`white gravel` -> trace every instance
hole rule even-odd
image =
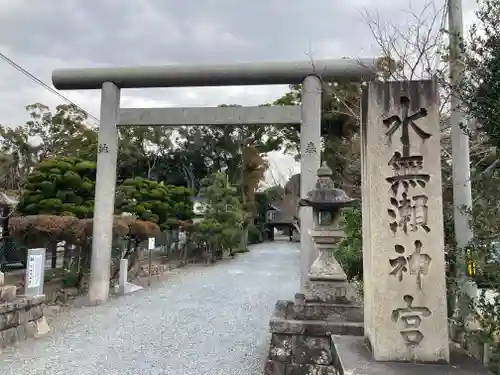
[[[228,260],[211,266],[193,267],[177,270],[159,286],[127,296],[111,300],[107,304],[92,308],[79,308],[73,310],[52,327],[52,333],[42,339],[25,342],[0,354],[0,375],[67,375],[71,374],[86,375],[158,375],[261,375],[269,338],[268,325],[276,300],[281,299],[291,299],[299,287],[299,244],[286,242],[275,242],[253,246],[250,253],[240,254],[233,260]]]

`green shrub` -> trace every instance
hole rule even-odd
[[[255,225],[250,225],[248,228],[248,243],[251,244],[255,244],[263,242],[263,235]]]
[[[361,208],[359,204],[343,211],[343,229],[345,233],[345,237],[340,242],[335,256],[344,270],[347,276],[350,281],[363,281],[363,264],[362,241],[362,227]]]
[[[75,270],[71,270],[67,272],[66,272],[62,280],[63,287],[69,288],[73,288],[78,286],[79,278],[79,274],[80,273]]]
[[[70,214],[79,218],[92,217],[96,168],[95,164],[78,158],[61,157],[46,160],[36,165],[28,177],[19,203],[16,208],[18,213],[25,215],[48,214],[53,215]]]

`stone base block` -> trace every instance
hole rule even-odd
[[[338,303],[338,298],[308,300],[307,295],[298,292],[293,301],[277,301],[274,314],[270,321],[271,339],[269,353],[265,367],[264,374],[269,375],[332,375],[342,374],[337,370],[333,349],[332,334],[339,335],[355,335],[364,336],[363,310],[360,306],[350,303]]]
[[[287,366],[286,373],[288,375],[308,375],[312,374],[317,375],[342,375],[338,372],[334,366],[324,365],[314,365],[306,364],[300,365],[296,364],[292,364]]]
[[[335,303],[336,302],[348,303],[347,295],[349,284],[345,281],[312,281],[308,280],[305,285],[305,291],[306,289],[305,297],[307,301],[318,301]]]
[[[1,286],[0,287],[0,303],[3,302],[11,302],[15,300],[16,299],[17,287],[14,285],[3,285]]]
[[[272,334],[270,347],[269,354],[269,359],[279,362],[284,363],[291,363],[293,358],[292,348],[293,340],[293,335],[283,334]]]
[[[332,335],[334,362],[339,374],[360,375],[486,375],[490,374],[487,369],[471,357],[464,351],[454,346],[450,346],[450,364],[432,364],[392,362],[376,362],[373,358],[363,337],[344,336]]]
[[[298,320],[310,320],[333,321],[360,322],[363,322],[363,309],[357,305],[353,305],[319,302],[311,302],[304,305],[301,311],[297,311],[294,318]]]
[[[293,301],[282,300],[278,300],[276,303],[274,312],[273,317],[280,318],[286,318],[292,314],[293,314],[294,309],[294,305]]]
[[[294,355],[294,364],[303,365],[311,364],[322,365],[328,365],[332,364],[333,360],[331,346],[331,338],[327,336],[306,336],[294,336],[292,343]]]
[[[295,297],[295,302],[281,300],[277,301],[273,317],[278,318],[296,320],[333,321],[362,322],[364,321],[363,310],[359,305],[351,303],[326,302],[318,301],[314,302],[306,301],[306,296],[298,293]]]
[[[307,374],[307,372],[300,372],[299,370],[308,368],[311,369],[315,366],[320,366],[329,367],[333,366],[333,354],[331,336],[292,335],[286,334],[272,334],[271,343],[267,365],[267,373],[272,374]]]
[[[271,332],[279,334],[283,333],[286,334],[302,335],[321,336],[325,336],[333,334],[340,335],[345,335],[364,336],[364,324],[361,322],[327,321],[314,321],[292,320],[276,318],[272,318],[270,321]]]
[[[49,333],[50,332],[50,328],[45,317],[46,316],[44,316],[32,322],[34,323],[33,330],[30,334],[35,338],[38,338],[43,336]]]
[[[285,364],[277,362],[272,360],[268,360],[265,365],[264,371],[264,375],[312,375],[310,374],[319,375],[341,375],[334,366],[316,365],[304,364],[306,365],[294,364]]]
[[[143,289],[142,287],[132,283],[126,282],[123,287],[121,287],[118,285],[115,286],[115,289],[116,293],[122,295],[131,294]]]
[[[264,367],[264,371],[263,374],[266,375],[286,375],[286,370],[287,364],[272,360],[267,360]]]
[[[26,297],[18,298],[10,302],[0,304],[0,348],[4,348],[15,344],[28,338],[37,338],[47,334],[50,330],[44,315],[43,307],[44,309],[45,295],[33,297]]]

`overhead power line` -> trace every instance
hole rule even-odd
[[[96,122],[96,124],[99,124],[99,120],[94,116],[80,106],[75,103],[60,93],[55,89],[44,82],[15,62],[4,54],[0,52],[0,58],[12,66],[17,70],[32,80],[60,98],[69,103],[73,105],[86,114],[88,117]]]

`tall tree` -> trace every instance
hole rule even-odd
[[[359,168],[352,170],[358,160],[359,148],[359,105],[357,104],[360,99],[361,89],[360,84],[340,84],[333,82],[323,82],[321,133],[322,139],[322,159],[326,161],[335,173],[334,178],[337,182],[352,185],[358,183]],[[296,156],[297,160],[300,159],[300,125],[286,125],[278,127],[284,140],[284,149]],[[275,105],[297,105],[301,103],[302,85],[290,85],[290,91],[273,103]]]
[[[24,127],[28,136],[37,149],[37,161],[39,162],[50,157],[65,156],[76,157],[88,160],[95,160],[97,141],[97,135],[96,128],[89,123],[87,114],[83,110],[72,104],[57,106],[55,113],[52,113],[47,106],[37,103],[25,107],[30,116],[30,120],[26,122]]]
[[[207,165],[203,153],[196,149],[187,149],[175,148],[167,154],[160,156],[158,159],[154,174],[157,181],[161,181],[167,185],[183,186],[196,193],[199,189],[201,181],[210,174],[210,169]]]
[[[475,129],[470,127],[466,128],[472,143],[482,145],[481,153],[477,152],[471,155],[471,168],[473,195],[472,223],[474,230],[474,247],[479,269],[489,271],[479,276],[488,279],[488,286],[500,294],[500,273],[497,262],[488,265],[488,261],[498,259],[498,251],[500,219],[500,157],[498,150],[500,146],[500,2],[492,0],[478,0],[477,23],[472,26],[468,40],[464,41],[465,51],[464,65],[465,73],[460,92],[469,123],[475,123]],[[486,312],[478,319],[488,340],[493,344],[500,331],[500,297],[489,301],[482,296],[476,303],[481,311]],[[494,344],[492,363],[495,367],[496,373],[500,373],[500,348]]]
[[[4,181],[3,185],[4,189],[19,190],[25,178],[30,171],[37,158],[37,149],[29,141],[29,137],[25,129],[21,126],[14,128],[0,126],[0,141],[2,156],[3,176],[2,180]]]
[[[31,119],[23,125],[15,127],[0,126],[0,150],[4,156],[2,164],[7,178],[5,188],[18,189],[31,171],[35,164],[49,158],[63,156],[74,157],[89,160],[95,160],[97,136],[96,130],[87,122],[87,114],[74,105],[59,105],[53,114],[46,105],[36,103],[25,107]]]
[[[194,235],[194,239],[199,243],[204,243],[208,245],[208,249],[212,256],[213,260],[216,256],[221,257],[224,250],[228,250],[232,254],[234,249],[241,243],[241,237],[245,213],[242,208],[238,193],[236,188],[230,186],[227,181],[227,176],[223,173],[214,173],[203,180],[201,186],[200,195],[206,204],[206,208],[203,221],[199,223],[195,224]]]
[[[258,153],[264,155],[271,151],[280,150],[282,142],[276,129],[271,125],[257,127],[225,125],[194,127],[187,127],[180,130],[180,148],[188,154],[195,150],[203,157],[208,168],[213,172],[223,172],[227,174],[230,182],[234,184],[240,184],[242,180],[241,174],[241,170],[243,166],[243,150],[247,147],[252,147],[256,149]],[[240,105],[221,105],[223,107],[238,106]]]
[[[283,186],[279,185],[275,185],[269,187],[264,190],[265,195],[266,195],[268,200],[271,204],[279,202],[282,199],[285,194],[285,190]]]
[[[258,214],[256,198],[256,192],[261,182],[268,167],[267,161],[261,156],[256,148],[247,146],[243,150],[243,156],[241,171],[241,176],[240,189],[243,208],[246,212],[243,223],[242,248],[247,249],[248,241],[249,228]]]
[[[148,179],[154,179],[158,176],[159,161],[171,152],[173,146],[172,137],[172,132],[168,127],[160,126],[128,126],[119,128],[119,145],[118,174],[118,179],[121,180],[131,177],[142,177]]]
[[[462,99],[465,103],[468,114],[479,123],[481,131],[488,137],[486,142],[500,150],[500,4],[493,0],[478,0],[479,9],[476,13],[479,23],[472,25],[470,33],[470,41],[466,45],[465,62],[466,74],[461,89]]]

